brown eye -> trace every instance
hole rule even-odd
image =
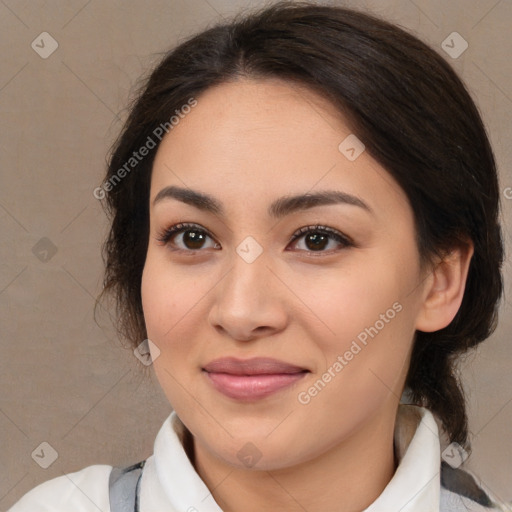
[[[204,243],[206,238],[205,234],[196,230],[188,230],[183,232],[182,240],[185,246],[189,249],[195,250],[201,248]]]
[[[329,241],[329,236],[317,233],[312,233],[314,234],[309,234],[305,236],[305,243],[308,248],[314,251],[324,249],[327,245]]]
[[[329,253],[337,249],[343,249],[355,245],[350,239],[338,231],[325,226],[309,226],[300,229],[292,236],[292,241],[299,250],[310,253],[316,252],[320,254],[325,253]]]
[[[205,248],[220,248],[220,245],[214,241],[212,236],[205,230],[193,224],[186,224],[180,223],[167,229],[157,237],[157,240],[164,245],[168,245],[172,250],[193,252]],[[210,239],[209,245],[207,244]]]

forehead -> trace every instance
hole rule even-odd
[[[260,202],[268,203],[271,197],[303,193],[320,189],[337,189],[349,194],[364,196],[379,209],[400,205],[407,209],[407,200],[402,190],[389,173],[364,151],[355,160],[347,158],[345,140],[357,150],[362,150],[349,127],[331,103],[306,87],[278,80],[243,80],[222,84],[207,90],[197,98],[197,105],[181,118],[179,122],[164,138],[157,151],[152,174],[151,201],[164,186],[175,185],[200,190],[225,200],[231,207],[252,205],[256,208]]]

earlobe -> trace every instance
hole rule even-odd
[[[423,302],[416,324],[416,330],[427,332],[433,332],[448,326],[458,312],[463,299],[470,262],[474,251],[473,243],[469,241],[464,245],[454,248],[435,264],[428,279],[427,278]]]

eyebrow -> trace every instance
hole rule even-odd
[[[276,200],[269,206],[268,211],[269,216],[276,218],[280,218],[295,212],[319,206],[337,204],[345,204],[359,207],[368,212],[373,214],[372,209],[363,201],[359,198],[353,195],[344,192],[332,190],[327,190],[314,193],[308,193],[291,196],[284,196]],[[225,210],[221,202],[208,194],[199,192],[188,188],[183,188],[175,186],[169,186],[160,190],[153,201],[153,206],[165,199],[174,199],[185,203],[195,207],[203,211],[209,212],[222,217],[225,216]]]

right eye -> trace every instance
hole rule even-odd
[[[192,252],[207,248],[219,249],[220,245],[213,238],[208,231],[196,224],[190,223],[179,223],[163,230],[157,237],[158,241],[167,246],[174,251]],[[209,238],[213,243],[213,245],[207,246],[204,244]]]

